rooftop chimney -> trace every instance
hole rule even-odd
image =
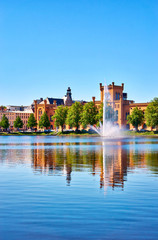
[[[94,104],[95,102],[95,97],[93,95],[92,100]]]

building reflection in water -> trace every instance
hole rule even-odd
[[[103,157],[103,166],[101,172],[100,182],[100,186],[102,189],[103,185],[106,190],[107,186],[111,186],[114,190],[115,187],[121,187],[123,190],[124,185],[124,181],[126,181],[127,172],[128,162],[127,151],[125,150],[121,147],[122,143],[120,142],[114,143],[117,145],[113,146],[110,146],[103,142],[103,149],[102,147],[103,154],[102,159]]]
[[[59,175],[61,174],[66,175],[67,184],[70,185],[71,179],[71,175],[72,171],[76,171],[80,172],[85,170],[86,169],[94,175],[99,172],[101,167],[102,161],[101,157],[100,146],[98,145],[91,147],[90,143],[80,143],[74,144],[70,143],[62,144],[64,143],[57,144],[53,147],[52,145],[52,148],[45,148],[45,144],[44,143],[41,147],[41,144],[36,143],[32,153],[33,154],[32,159],[33,160],[32,164],[34,168],[35,172],[48,173],[46,174],[52,175],[56,174]]]
[[[61,143],[50,146],[50,148],[45,147],[45,144],[41,144],[36,143],[34,149],[32,149],[32,165],[35,171],[45,174],[54,175],[65,175],[66,177],[67,185],[70,185],[71,179],[71,173],[76,171],[80,172],[83,171],[87,171],[94,175],[100,175],[100,188],[106,188],[110,186],[114,189],[119,187],[123,189],[124,187],[124,182],[127,181],[127,173],[131,171],[136,168],[146,168],[146,165],[149,165],[150,169],[153,170],[152,162],[148,160],[153,158],[150,151],[145,149],[140,151],[135,150],[133,142],[128,142],[128,147],[124,147],[127,143],[119,141],[112,144],[104,143],[91,144],[93,143]],[[158,158],[158,152],[156,152],[154,158]],[[155,171],[158,171],[158,165],[157,167]]]

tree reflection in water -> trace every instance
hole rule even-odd
[[[55,175],[53,174],[62,175],[66,175],[67,185],[70,185],[71,179],[71,173],[74,172],[88,171],[93,175],[100,174],[100,188],[110,186],[114,189],[118,187],[124,188],[124,182],[127,181],[127,173],[131,171],[136,168],[145,168],[148,166],[149,169],[155,171],[155,173],[158,173],[158,152],[152,152],[146,149],[142,150],[135,150],[133,142],[128,142],[128,146],[129,147],[125,147],[127,143],[122,141],[118,141],[111,144],[106,143],[108,142],[98,143],[66,143],[52,144],[52,148],[45,148],[45,144],[34,144],[35,148],[32,151],[32,165],[35,171],[36,172],[40,172],[44,174]],[[156,160],[152,161],[153,157]]]

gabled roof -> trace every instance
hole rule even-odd
[[[38,105],[39,104],[43,101],[43,98],[39,98],[41,99],[36,99]],[[34,102],[30,105],[33,107],[34,106]]]
[[[54,102],[55,100],[57,105],[57,106],[62,105],[64,105],[64,100],[63,99],[55,98],[48,98],[48,97],[45,99],[47,104],[53,104]],[[40,103],[40,104],[44,104],[44,101],[43,101],[41,102]]]
[[[55,98],[47,98],[48,100],[48,104],[53,104],[54,102],[55,100],[58,107],[59,104],[60,105],[64,105],[64,100],[63,99]]]

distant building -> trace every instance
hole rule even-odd
[[[72,99],[72,95],[70,87],[68,87],[66,95],[62,98],[48,98],[48,97],[42,101],[38,103],[38,101],[36,100],[34,100],[34,111],[35,117],[37,121],[37,124],[39,124],[40,119],[44,112],[46,112],[49,118],[51,125],[51,129],[55,129],[54,121],[52,119],[53,116],[57,107],[61,105],[66,106],[70,106],[75,102]]]
[[[78,100],[74,101],[72,97],[71,87],[68,87],[66,94],[63,98],[50,98],[48,97],[45,99],[42,98],[34,100],[34,102],[29,106],[19,106],[9,105],[5,107],[3,106],[0,107],[0,122],[4,113],[9,120],[11,130],[12,128],[17,116],[20,116],[24,124],[24,129],[27,129],[27,125],[28,119],[31,113],[34,113],[36,119],[38,124],[44,112],[46,112],[49,118],[51,125],[50,129],[55,129],[54,119],[53,121],[52,118],[56,111],[57,107],[61,105],[70,107],[74,102],[79,102],[84,105],[87,102],[82,100],[82,101]],[[108,86],[110,97],[109,103],[114,110],[116,114],[116,119],[115,124],[119,125],[121,129],[123,127],[128,129],[132,129],[133,127],[132,125],[128,124],[127,117],[131,113],[136,106],[144,112],[149,103],[135,103],[134,101],[127,98],[127,93],[124,92],[124,84],[116,85],[113,81],[111,85],[110,83]],[[104,86],[100,82],[100,100],[96,100],[95,97],[92,97],[92,100],[98,108],[103,101],[104,97]],[[140,128],[147,128],[145,121]],[[65,126],[66,129],[69,129],[69,126]],[[38,126],[37,124],[37,128],[39,128]]]
[[[137,107],[143,111],[144,112],[149,103],[136,103],[132,100],[127,99],[127,93],[124,92],[124,84],[119,85],[115,85],[113,81],[111,85],[110,83],[108,86],[110,97],[109,103],[114,110],[116,114],[116,119],[115,124],[120,126],[118,127],[122,128],[131,129],[134,127],[132,125],[128,124],[127,117],[130,113],[131,114],[134,108]],[[62,98],[50,98],[35,100],[32,108],[34,112],[37,122],[38,124],[40,120],[43,113],[46,112],[49,118],[51,125],[51,129],[55,129],[54,121],[52,119],[53,116],[57,107],[61,105],[70,107],[75,101],[72,100],[72,95],[70,87],[68,87],[66,95]],[[100,100],[96,100],[95,97],[92,97],[92,100],[98,108],[100,108],[99,107],[103,101],[104,97],[104,87],[101,82],[100,85]],[[79,100],[76,102],[80,102],[84,105],[87,101],[79,101]],[[139,128],[146,128],[146,124],[145,123]],[[65,126],[66,129],[69,129],[69,126]]]
[[[26,111],[31,109],[31,106],[22,106],[24,105],[19,106],[7,105],[6,108],[8,111]]]
[[[0,110],[0,122],[4,114],[5,114],[6,117],[8,118],[10,126],[8,127],[12,130],[14,127],[14,121],[16,120],[17,116],[19,116],[23,122],[24,126],[23,124],[23,129],[26,130],[27,128],[28,119],[31,113],[32,113],[34,112],[30,109],[32,108],[26,108],[24,112],[24,110],[9,110],[9,109],[5,110]],[[19,106],[13,106],[15,107],[10,109],[17,109],[18,109]]]
[[[38,104],[43,101],[43,98],[38,99],[34,100],[34,101],[31,105],[31,108],[33,112],[35,111],[35,100],[37,104]]]

